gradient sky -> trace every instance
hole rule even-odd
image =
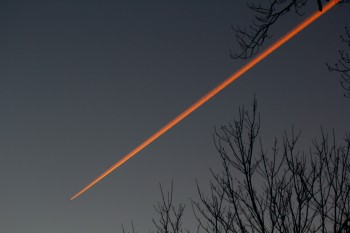
[[[313,138],[318,136],[322,125],[326,132],[334,129],[340,139],[349,130],[350,100],[344,98],[337,74],[328,72],[325,62],[333,63],[338,58],[338,50],[343,47],[338,36],[344,31],[344,22],[350,21],[349,8],[337,6],[182,122],[86,193],[72,202],[66,200],[149,136],[244,64],[244,61],[230,59],[228,50],[239,50],[230,25],[248,26],[252,18],[244,2],[231,0],[173,1],[7,1],[0,1],[0,188],[0,231],[10,233],[68,233],[121,232],[120,224],[129,226],[132,219],[138,232],[153,230],[152,219],[157,217],[153,207],[160,198],[158,182],[168,188],[173,178],[175,186],[175,200],[189,203],[189,198],[196,199],[195,177],[206,190],[210,176],[209,168],[218,168],[219,161],[212,139],[213,127],[228,123],[235,117],[239,106],[250,104],[255,92],[262,118],[262,138],[266,148],[272,148],[270,142],[292,126],[302,130],[301,147],[307,147]],[[300,21],[302,17],[288,16],[273,27],[271,43]],[[193,227],[191,210],[189,204],[185,214],[184,226]],[[305,15],[317,9],[316,2],[305,10]]]

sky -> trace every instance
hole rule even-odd
[[[293,127],[302,131],[301,147],[308,147],[313,139],[319,136],[321,126],[326,132],[335,131],[340,144],[344,133],[349,132],[350,100],[343,97],[338,74],[328,72],[325,62],[334,63],[338,57],[338,50],[344,47],[339,38],[349,17],[348,7],[336,7],[326,14],[156,141],[73,202],[67,200],[114,163],[247,62],[230,59],[230,50],[239,51],[231,25],[248,26],[253,18],[244,1],[213,0],[191,1],[176,0],[132,1],[65,1],[2,1],[0,3],[0,179],[1,192],[0,207],[0,231],[10,233],[68,233],[121,232],[121,223],[128,229],[132,220],[139,233],[154,229],[151,218],[158,218],[152,206],[160,200],[159,182],[167,189],[174,180],[174,201],[188,203],[183,226],[191,228],[194,223],[189,199],[198,199],[195,184],[196,178],[203,190],[207,190],[210,178],[209,168],[218,169],[220,161],[214,146],[212,137],[215,127],[226,124],[236,118],[239,106],[249,106],[256,94],[262,122],[261,137],[267,148],[271,148],[271,141]],[[301,17],[287,16],[272,27],[273,37],[267,41],[267,46],[288,31],[310,13],[317,9],[316,0]]]

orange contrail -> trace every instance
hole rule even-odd
[[[132,157],[150,144],[159,137],[178,123],[191,113],[201,106],[242,75],[286,42],[310,24],[337,4],[341,0],[331,0],[323,9],[323,11],[318,11],[305,20],[300,24],[282,37],[276,42],[269,47],[228,78],[221,83],[216,87],[205,95],[179,115],[150,137],[145,141],[138,146],[120,160],[99,176],[95,179],[88,185],[68,200],[71,201],[86,191],[110,173]]]

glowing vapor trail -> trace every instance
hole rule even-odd
[[[150,137],[126,155],[120,160],[99,176],[88,185],[68,200],[71,201],[86,191],[110,173],[132,157],[150,144],[159,137],[178,123],[191,113],[201,106],[234,81],[278,48],[310,24],[337,4],[341,0],[332,0],[326,5],[324,7],[322,12],[318,11],[316,12],[292,30],[286,34],[273,44],[250,61],[244,66],[225,80],[212,90],[205,95],[179,115]]]

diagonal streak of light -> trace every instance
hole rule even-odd
[[[338,3],[341,1],[339,0],[333,0],[324,6],[323,11],[318,11],[313,14],[293,29],[287,33],[273,44],[259,54],[253,59],[246,64],[217,86],[202,97],[196,102],[189,107],[179,115],[159,130],[130,152],[95,179],[89,184],[69,199],[71,201],[85,192],[98,182],[146,147],[159,137],[169,130],[174,126],[217,94],[230,84],[265,58],[270,54],[281,46],[293,37],[310,24],[329,10]]]

